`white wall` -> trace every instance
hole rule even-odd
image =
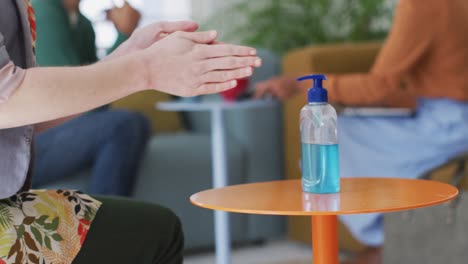
[[[197,0],[127,0],[130,4],[139,10],[142,14],[142,20],[140,25],[144,25],[155,21],[166,20],[182,20],[190,19],[192,10],[191,5],[192,1],[199,1]],[[105,10],[113,7],[113,3],[112,0],[82,0],[81,5],[82,12],[93,22],[96,33],[96,41],[100,54],[99,52],[100,58],[105,52],[105,48],[107,48],[113,44],[117,34],[113,25],[113,24],[105,20]]]
[[[171,21],[174,20],[178,20],[189,19],[191,16],[191,5],[193,0],[143,0],[143,5],[141,10],[143,14],[143,19],[142,24],[146,24],[152,22],[156,20],[167,20]]]

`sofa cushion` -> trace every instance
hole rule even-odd
[[[152,126],[153,132],[163,133],[168,132],[175,132],[184,130],[181,114],[177,112],[160,111],[155,109],[155,103],[160,102],[169,101],[173,99],[170,95],[156,91],[144,91],[126,97],[111,104],[111,107],[115,108],[131,110],[137,111],[142,113],[150,119]]]
[[[213,211],[196,207],[190,203],[189,198],[193,193],[212,188],[212,167],[211,138],[209,134],[179,133],[167,135],[158,135],[153,137],[150,142],[136,183],[133,195],[136,199],[160,204],[173,210],[180,218],[184,228],[186,248],[200,248],[212,246],[214,242],[213,224]],[[227,137],[228,184],[237,184],[247,182],[246,164],[248,159],[242,145]],[[248,216],[239,214],[231,215],[231,229],[233,242],[248,238]]]

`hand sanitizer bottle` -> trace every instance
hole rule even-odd
[[[300,114],[300,125],[302,149],[302,186],[304,192],[321,194],[330,193],[336,193],[340,191],[339,157],[338,152],[337,114],[334,108],[328,102],[328,97],[327,92],[322,86],[322,81],[327,79],[325,76],[320,74],[301,77],[297,81],[301,81],[310,79],[314,80],[314,86],[308,90],[308,104],[303,107]]]

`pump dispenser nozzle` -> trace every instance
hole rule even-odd
[[[324,103],[328,102],[328,95],[327,90],[323,88],[323,80],[327,80],[326,76],[322,74],[317,74],[313,75],[310,75],[301,77],[296,80],[299,81],[310,80],[308,79],[314,80],[314,85],[308,91],[308,102],[311,103]]]

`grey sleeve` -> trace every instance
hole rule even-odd
[[[10,58],[8,52],[7,52],[4,40],[3,34],[0,31],[0,69],[4,67],[4,66],[10,62]]]
[[[14,65],[10,58],[10,57],[6,48],[3,36],[0,31],[0,104],[8,100],[14,92],[21,84],[25,76],[26,71]]]
[[[28,126],[26,127],[20,127],[8,129],[0,129],[0,200],[6,198],[10,197],[21,190],[26,181],[28,171],[30,166],[31,154],[31,145],[33,133],[33,126]]]
[[[0,199],[10,197],[21,189],[25,182],[31,157],[30,149],[31,139],[33,135],[33,129],[31,125],[27,127],[20,127],[8,129],[0,129]],[[0,104],[8,100],[10,96],[20,86],[25,74],[25,70],[15,66],[11,60],[6,48],[3,35],[0,32]]]

